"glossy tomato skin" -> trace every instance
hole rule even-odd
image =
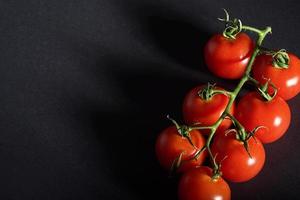
[[[188,140],[188,139],[180,135],[177,130],[176,126],[170,126],[161,132],[156,141],[156,154],[159,162],[166,170],[170,170],[175,159],[183,152],[182,161],[182,165],[179,167],[178,172],[183,172],[202,164],[205,159],[206,155],[206,151],[201,153],[197,160],[191,159],[198,150],[192,146]],[[205,144],[205,139],[200,132],[196,130],[192,130],[190,133],[190,136],[193,143],[200,150]]]
[[[232,182],[244,182],[249,180],[256,176],[261,170],[264,164],[265,160],[265,151],[263,146],[259,139],[255,139],[251,137],[248,141],[249,150],[251,158],[245,149],[243,142],[237,140],[235,134],[232,133],[227,135],[223,133],[224,134],[218,134],[214,139],[211,150],[214,156],[217,154],[216,160],[219,164],[221,161],[221,169],[223,178]]]
[[[277,68],[272,65],[272,55],[261,55],[257,57],[254,63],[253,68],[253,77],[257,80],[263,85],[269,78],[273,84],[277,87],[278,91],[278,95],[282,97],[283,99],[288,100],[292,98],[297,95],[300,91],[300,61],[298,57],[293,54],[288,53],[290,60],[289,66],[287,69],[283,69]]]
[[[203,85],[194,88],[188,92],[184,99],[183,106],[183,115],[185,123],[191,125],[199,123],[200,126],[209,126],[214,124],[220,117],[224,111],[229,101],[229,97],[223,94],[217,94],[213,96],[210,100],[203,100],[198,94],[198,92],[207,85]],[[218,129],[220,130],[224,130],[230,127],[232,123],[231,120],[227,118],[223,120]],[[235,107],[234,103],[229,111],[233,115]],[[215,89],[221,89],[223,88],[217,87]],[[208,131],[203,131],[204,134]]]
[[[277,96],[271,101],[266,101],[256,92],[251,92],[242,97],[238,104],[237,108],[236,117],[245,128],[246,130],[251,131],[258,126],[266,126],[261,128],[255,133],[256,137],[260,139],[264,143],[270,143],[275,141],[284,135],[288,128],[290,123],[291,118],[291,114],[290,109],[287,103],[281,97]]]
[[[211,175],[212,177],[212,170],[208,167],[202,166],[191,170],[185,173],[181,178],[179,184],[178,192],[179,196],[179,200],[231,200],[231,192],[229,187],[227,183],[221,177],[216,180],[212,180]]]
[[[239,33],[236,37],[236,39],[230,39],[226,38],[221,34],[217,34],[210,38],[205,47],[204,52],[205,61],[210,71],[217,76],[228,79],[238,79],[242,77],[245,71],[247,65],[250,59],[254,49],[254,43],[252,39],[248,35],[244,33]]]

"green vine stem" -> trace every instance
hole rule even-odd
[[[232,92],[228,92],[227,94],[229,97],[229,101],[224,111],[221,116],[213,125],[209,127],[204,127],[210,129],[210,133],[209,135],[205,146],[207,151],[209,155],[215,172],[219,172],[219,166],[220,165],[215,162],[215,158],[212,153],[210,147],[211,142],[217,129],[221,123],[225,118],[226,117],[230,116],[229,112],[231,107],[232,107],[234,101],[242,88],[247,81],[249,81],[257,83],[257,81],[250,76],[250,73],[252,69],[252,66],[256,57],[260,52],[260,48],[264,39],[265,38],[267,34],[271,33],[271,27],[265,27],[267,28],[261,30],[253,27],[247,26],[242,25],[241,29],[245,31],[249,31],[254,32],[258,34],[258,37],[256,41],[256,45],[253,53],[247,65],[245,73],[236,87]],[[191,129],[204,129],[200,126],[198,127],[194,127]]]
[[[270,83],[270,79],[267,79],[265,84],[261,85],[258,81],[250,76],[249,77],[248,81],[249,81],[255,85],[257,87],[258,91],[263,98],[267,101],[272,101],[270,100],[274,99],[277,94],[278,90],[276,86],[271,82]],[[271,87],[273,90],[273,94],[269,94],[268,89]]]
[[[215,84],[212,84],[208,83],[206,87],[202,88],[198,93],[198,96],[203,99],[206,100],[210,100],[214,95],[219,94],[223,94],[227,96],[231,95],[229,94],[231,93],[225,90],[217,89],[215,88]]]
[[[272,63],[274,67],[281,69],[287,69],[289,66],[290,59],[288,54],[285,49],[280,49],[280,50],[272,54],[273,62],[274,63]]]

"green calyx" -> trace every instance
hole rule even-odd
[[[230,115],[227,116],[232,120],[233,124],[235,127],[234,129],[230,129],[224,134],[227,135],[231,133],[235,133],[235,136],[237,140],[243,143],[244,148],[246,151],[249,157],[252,158],[249,147],[248,142],[250,138],[252,138],[257,142],[255,137],[255,133],[260,129],[263,128],[267,128],[264,126],[259,126],[255,127],[252,131],[246,131],[244,127],[242,125],[234,116]]]
[[[226,155],[218,164],[216,160],[216,159],[218,155],[217,153],[213,158],[212,160],[214,168],[213,166],[213,169],[212,180],[215,181],[219,179],[222,175],[221,168],[222,163],[227,157]]]
[[[266,83],[257,88],[259,93],[266,101],[270,101],[274,99],[276,96],[278,91],[275,85],[271,82],[270,83],[270,79],[268,79]],[[270,86],[273,90],[274,91],[273,94],[269,94],[268,89]]]
[[[213,173],[212,177],[211,177],[213,181],[215,181],[219,179],[222,175],[222,173],[220,169],[220,167],[219,165],[217,169],[213,169]]]
[[[278,90],[276,86],[272,83],[270,79],[265,79],[267,80],[265,84],[261,85],[257,80],[253,78],[249,75],[248,78],[249,82],[250,81],[256,86],[259,93],[263,98],[264,100],[269,101],[270,101],[276,97]],[[273,92],[271,95],[268,91],[268,90],[270,86],[273,90]]]
[[[229,129],[225,134],[226,136],[232,133],[236,134],[235,135],[236,140],[241,141],[244,147],[244,148],[246,151],[249,157],[252,158],[251,154],[250,153],[248,142],[248,141],[252,136],[255,139],[253,136],[254,136],[254,133],[252,132],[248,132],[242,127],[237,127],[234,129]]]
[[[194,144],[190,136],[190,131],[194,130],[190,127],[185,125],[180,125],[172,118],[168,115],[167,114],[167,118],[176,126],[179,136],[180,135],[188,140],[191,145],[195,148],[197,148]]]
[[[230,93],[224,90],[222,90],[216,89],[215,84],[208,83],[206,87],[202,88],[199,92],[198,90],[198,95],[201,99],[206,100],[210,100],[213,96],[217,94],[222,94],[227,95]]]
[[[285,49],[282,49],[276,52],[272,55],[273,61],[272,63],[274,67],[282,69],[287,69],[289,66],[290,59],[288,54]]]
[[[174,160],[172,164],[170,169],[169,174],[171,176],[179,169],[182,163],[183,162],[182,157],[184,153],[185,152],[181,152]]]
[[[236,39],[236,35],[242,31],[242,23],[240,19],[236,19],[231,20],[229,14],[226,9],[223,9],[225,13],[225,18],[219,18],[217,19],[225,23],[225,28],[223,32],[223,36],[229,39]]]
[[[206,87],[203,88],[199,91],[198,92],[199,97],[200,97],[205,100],[209,100],[213,97],[214,93],[215,84],[212,84],[208,83]]]

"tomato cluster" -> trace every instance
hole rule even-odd
[[[246,33],[240,32],[243,28],[247,30],[246,26],[242,26],[238,20],[229,21],[229,16],[225,21],[241,27],[227,26],[225,33],[212,36],[205,46],[204,57],[209,70],[217,76],[226,79],[241,79],[236,89],[232,91],[228,91],[221,87],[209,84],[196,86],[188,92],[183,100],[182,112],[185,125],[180,125],[174,120],[169,118],[174,124],[161,132],[156,141],[156,152],[159,163],[166,169],[182,174],[179,184],[178,193],[180,200],[188,200],[231,199],[231,193],[229,186],[225,180],[233,182],[245,182],[256,176],[264,166],[266,156],[263,144],[276,141],[286,133],[291,120],[291,111],[286,101],[297,95],[300,91],[300,61],[298,57],[283,50],[275,51],[260,49],[263,38],[270,30],[249,29],[260,33],[256,44]],[[236,101],[239,92],[245,82],[253,82],[257,90],[248,92]],[[213,167],[204,166],[205,160],[209,157]]]

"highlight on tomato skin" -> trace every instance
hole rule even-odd
[[[254,43],[252,39],[245,33],[240,33],[236,35],[236,39],[229,39],[225,37],[221,34],[216,34],[210,38],[205,46],[204,50],[204,54],[205,62],[209,70],[215,75],[222,78],[229,79],[238,79],[242,77],[245,72],[248,63],[252,55],[254,48]]]
[[[248,140],[247,139],[249,153],[246,149],[243,142],[236,139],[235,133],[231,132],[233,133],[228,134],[222,133],[217,134],[213,141],[211,149],[213,154],[216,158],[216,162],[221,164],[221,169],[223,178],[229,181],[234,182],[245,182],[250,180],[256,176],[260,172],[264,165],[265,161],[265,151],[263,145],[258,138],[252,137]]]
[[[226,107],[229,101],[229,97],[223,94],[216,94],[209,100],[202,99],[199,95],[198,92],[203,89],[207,85],[201,85],[196,87],[195,87],[188,92],[184,98],[182,110],[185,123],[191,125],[197,124],[201,126],[208,126],[212,125],[220,118]],[[231,126],[232,122],[231,120],[226,118],[222,122],[218,128],[218,130],[226,130]],[[234,103],[230,109],[230,114],[234,114],[235,109],[235,105]],[[217,89],[226,91],[222,87],[214,87]],[[209,133],[208,130],[203,130],[202,133],[207,134]]]
[[[276,86],[278,91],[277,95],[281,97],[285,100],[288,100],[296,96],[300,91],[300,61],[298,57],[292,53],[288,53],[289,59],[289,63],[287,68],[282,68],[274,67],[272,63],[273,63],[273,59],[271,55],[264,54],[257,56],[253,66],[253,77],[262,84],[265,84],[269,80]],[[270,88],[268,92],[273,93],[272,88]]]
[[[205,166],[201,166],[191,170],[183,174],[179,182],[178,191],[179,200],[231,200],[231,191],[229,186],[225,180],[221,176],[215,180],[211,179],[213,174],[211,168]]]
[[[156,145],[155,147],[157,158],[161,166],[167,170],[171,170],[173,164],[176,159],[182,154],[182,163],[176,172],[183,172],[193,168],[202,164],[206,157],[206,151],[202,152],[197,159],[193,159],[197,151],[199,151],[205,144],[206,141],[199,130],[194,130],[190,131],[190,136],[193,146],[188,139],[180,135],[177,130],[176,126],[170,126],[162,131],[158,137],[156,141]]]
[[[243,96],[238,103],[235,115],[237,119],[244,127],[248,132],[259,126],[263,127],[255,132],[255,136],[260,139],[261,142],[266,143],[270,143],[274,142],[283,136],[287,131],[289,127],[291,120],[291,112],[288,104],[280,96],[275,96],[271,101],[267,101],[262,98],[257,92],[250,92]]]

